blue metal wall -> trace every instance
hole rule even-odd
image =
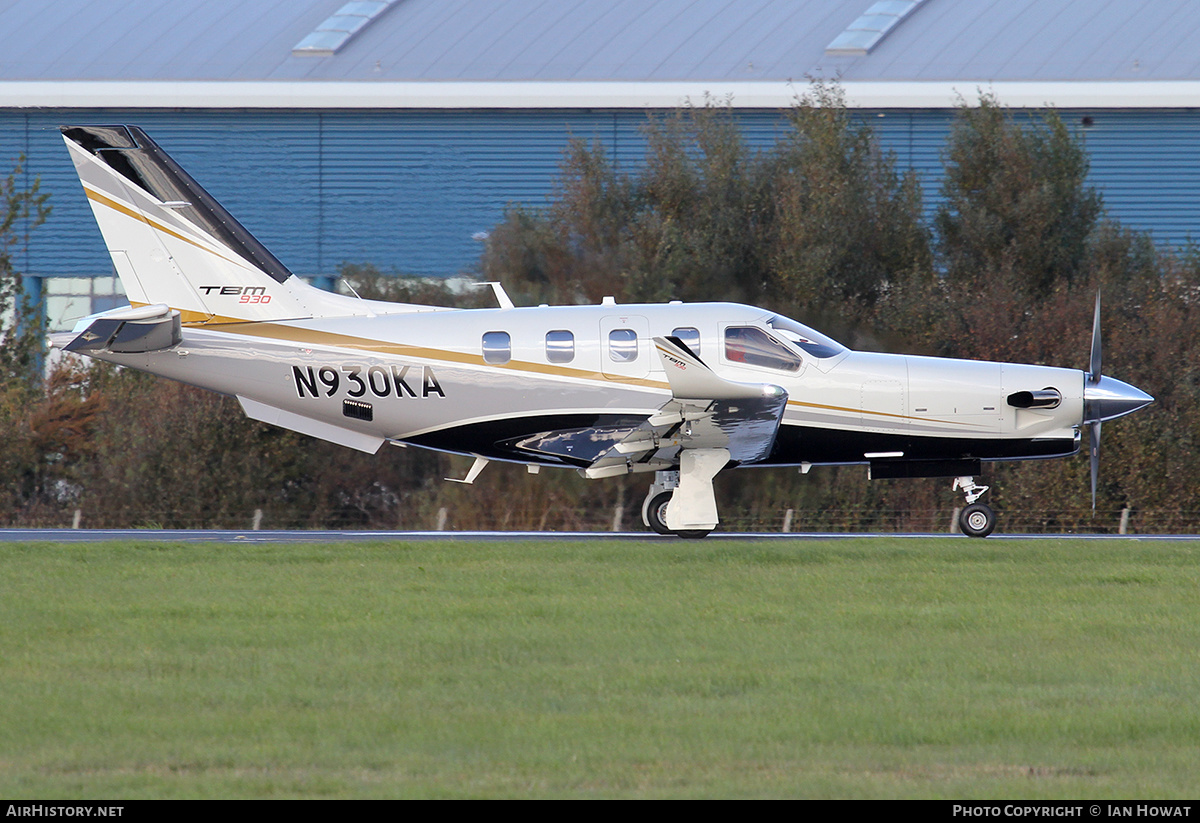
[[[40,178],[42,192],[50,192],[53,211],[47,223],[32,232],[27,250],[17,256],[24,272],[38,276],[83,276],[109,273],[108,258],[57,128],[63,122],[132,122],[141,126],[292,270],[303,275],[332,275],[343,262],[368,262],[409,273],[447,275],[470,270],[481,250],[471,235],[494,228],[510,203],[545,204],[570,135],[599,139],[612,148],[619,162],[637,162],[642,158],[641,112],[346,112],[128,111],[0,112],[0,171],[11,167],[19,154],[26,154],[25,179]]]
[[[306,275],[332,275],[343,262],[366,262],[410,273],[446,275],[470,270],[480,251],[472,235],[496,226],[508,204],[544,205],[556,175],[569,136],[601,140],[626,169],[643,161],[642,111],[194,111],[0,110],[0,170],[26,154],[25,179],[40,177],[43,191],[50,193],[53,212],[48,223],[33,232],[27,248],[16,253],[24,272],[44,277],[109,274],[108,259],[56,128],[64,122],[133,122],[142,126],[295,272]],[[1181,244],[1200,232],[1200,109],[1161,111],[1069,111],[1062,115],[1083,137],[1092,159],[1092,182],[1099,188],[1112,215],[1131,228],[1150,230],[1160,243]],[[936,204],[944,142],[954,113],[949,111],[861,112],[902,166],[920,172],[929,210]],[[787,129],[783,115],[775,111],[739,111],[751,144],[767,148]]]

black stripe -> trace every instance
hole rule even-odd
[[[953,437],[924,437],[904,434],[852,431],[785,425],[780,427],[774,448],[766,463],[793,464],[801,462],[822,463],[860,463],[866,461],[865,454],[880,452],[903,452],[905,460],[1010,460],[1068,456],[1078,452],[1078,443],[1072,438],[1036,439],[1032,438],[992,439]]]
[[[785,425],[780,427],[774,447],[768,459],[754,466],[795,465],[803,462],[841,464],[868,462],[865,453],[884,452],[904,452],[903,460],[982,460],[986,461],[1032,459],[1068,456],[1078,452],[1078,445],[1073,438],[1037,439],[976,439],[956,437],[922,437],[871,432],[861,432]],[[541,415],[490,421],[449,428],[407,439],[412,444],[449,452],[481,455],[490,459],[581,466],[586,463],[524,452],[513,447],[514,442],[540,433],[594,427],[635,426],[645,418],[596,413],[563,415]]]
[[[405,439],[409,443],[448,452],[480,455],[490,459],[585,467],[588,461],[574,461],[567,458],[558,459],[550,455],[523,451],[516,448],[515,442],[541,433],[601,427],[607,428],[627,424],[632,428],[643,422],[646,418],[594,413],[562,415],[541,415],[488,421],[449,428]]]

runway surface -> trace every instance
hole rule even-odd
[[[537,541],[548,542],[589,540],[687,542],[674,537],[663,537],[647,532],[510,532],[398,531],[348,531],[290,530],[286,531],[153,529],[0,529],[0,542],[47,542],[70,543],[108,541],[125,541],[261,543],[313,543],[375,541]],[[710,534],[704,541],[752,540],[757,541],[819,540],[885,537],[907,539],[968,539],[961,535],[945,533],[721,533]],[[1184,541],[1200,539],[1199,535],[1032,534],[993,534],[985,540],[1040,539],[1064,539],[1150,541]]]

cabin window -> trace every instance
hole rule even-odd
[[[572,361],[574,356],[574,338],[573,333],[567,330],[552,330],[547,333],[545,340],[547,360],[552,363],[567,363]]]
[[[482,341],[483,358],[486,363],[493,364],[505,364],[511,359],[511,339],[509,333],[501,331],[490,331],[483,334]]]
[[[700,335],[698,329],[691,327],[679,327],[672,331],[671,335],[681,340],[688,349],[696,356],[700,357]]]
[[[611,360],[615,362],[634,362],[638,356],[638,344],[637,333],[633,329],[621,328],[611,330],[609,334],[609,355]]]
[[[725,329],[725,356],[728,361],[792,372],[798,371],[801,365],[800,357],[784,344],[757,327],[730,326]]]

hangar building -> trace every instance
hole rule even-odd
[[[480,251],[477,238],[499,222],[508,203],[544,204],[570,135],[600,140],[627,169],[642,160],[641,127],[648,113],[706,100],[729,101],[752,143],[767,147],[784,126],[781,113],[814,78],[838,79],[852,104],[905,166],[920,170],[928,204],[936,201],[944,142],[956,105],[989,91],[1014,110],[1056,106],[1083,138],[1091,158],[1091,177],[1114,217],[1168,245],[1200,236],[1200,4],[1185,0],[477,0],[9,0],[0,4],[0,169],[25,156],[23,176],[51,195],[53,214],[13,256],[56,327],[124,301],[56,127],[63,123],[130,122],[142,126],[296,274],[327,279],[346,261],[417,274],[448,275],[470,270]]]

